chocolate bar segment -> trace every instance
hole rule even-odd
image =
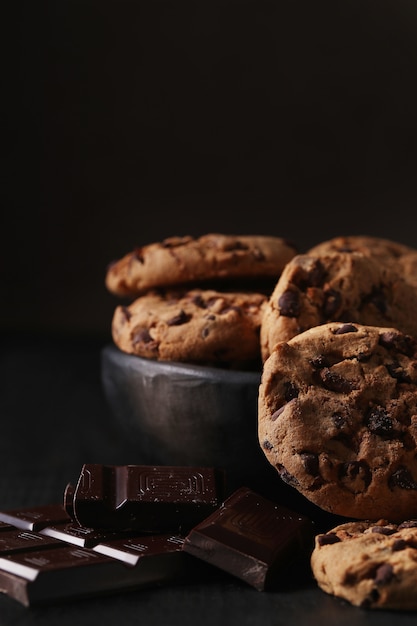
[[[31,550],[37,550],[45,548],[54,547],[61,544],[58,540],[41,534],[37,532],[19,529],[11,527],[9,531],[0,533],[0,556],[1,556],[18,552],[27,552]]]
[[[182,551],[182,542],[171,541],[167,538],[148,538],[136,538],[136,558],[128,563],[126,559],[116,559],[98,551],[63,543],[59,541],[48,549],[33,549],[0,555],[0,590],[26,606],[48,603],[97,595],[127,591],[157,585],[182,583],[187,580],[195,580],[197,574],[201,572],[199,561]]]
[[[217,511],[191,530],[184,542],[183,550],[237,577],[261,591],[276,586],[283,576],[290,563],[309,550],[313,539],[313,524],[308,518],[279,505],[259,495],[247,488],[241,488],[231,495]]]
[[[73,510],[74,517],[81,526],[155,533],[174,532],[182,533],[190,529],[218,508],[223,500],[225,487],[224,472],[213,468],[191,467],[127,465],[122,466],[91,464],[85,464],[73,493],[72,504],[68,501],[71,488],[67,488],[65,498],[66,510]]]
[[[116,539],[111,539],[102,542],[94,546],[93,550],[121,561],[129,565],[136,565],[140,559],[156,553],[161,554],[182,553],[182,548],[185,538],[178,535],[166,534],[160,534],[158,535],[136,535],[128,537],[124,536]]]
[[[22,508],[5,511],[0,511],[0,521],[20,529],[37,531],[49,525],[69,522],[71,519],[61,504],[47,504]]]
[[[112,538],[120,536],[121,533],[114,532],[81,526],[73,522],[65,524],[50,526],[38,531],[43,535],[82,547],[91,548],[99,543]]]

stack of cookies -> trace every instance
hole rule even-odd
[[[258,402],[258,436],[262,451],[281,479],[322,510],[346,518],[346,523],[317,536],[311,560],[313,573],[320,587],[358,606],[417,609],[417,597],[410,593],[417,575],[417,366],[417,250],[390,240],[366,236],[346,236],[319,243],[304,254],[280,237],[208,235],[196,239],[191,237],[173,238],[135,250],[109,267],[105,284],[112,293],[130,301],[116,308],[112,325],[113,342],[123,351],[150,359],[187,362],[232,369],[259,369],[262,373]]]
[[[226,368],[259,370],[261,365],[260,352],[260,329],[263,311],[269,294],[285,266],[298,253],[293,245],[282,238],[262,236],[234,236],[218,234],[209,234],[198,238],[188,237],[174,237],[136,249],[111,265],[106,274],[106,286],[110,292],[120,297],[129,299],[129,304],[116,307],[112,324],[113,341],[122,351],[146,358],[167,361],[175,361]]]

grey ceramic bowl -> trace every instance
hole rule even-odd
[[[270,482],[281,483],[275,471],[267,461],[258,443],[257,430],[257,413],[258,391],[261,374],[256,372],[233,371],[180,363],[153,361],[124,353],[112,344],[102,350],[102,379],[105,395],[115,418],[124,432],[127,446],[136,450],[134,463],[143,464],[187,465],[218,467],[225,469],[228,491],[243,485],[265,492]]]
[[[295,489],[285,484],[267,460],[259,444],[257,432],[258,391],[262,373],[230,370],[171,362],[159,362],[126,354],[112,344],[103,349],[101,357],[103,387],[118,433],[122,433],[123,450],[118,452],[125,464],[179,465],[216,467],[224,469],[226,474],[226,490],[230,493],[241,486],[246,486],[314,519],[322,529],[329,529],[344,520],[319,509],[308,501]]]

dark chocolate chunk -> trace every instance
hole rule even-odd
[[[332,420],[336,428],[340,430],[347,426],[348,424],[346,417],[338,413],[334,413],[331,417]]]
[[[52,504],[50,505],[43,505],[5,511],[0,511],[0,520],[17,528],[37,531],[49,525],[54,524],[69,523],[71,519],[62,505],[58,504]]]
[[[129,566],[126,560],[113,558],[97,551],[81,548],[60,542],[56,546],[47,549],[18,552],[0,557],[0,589],[14,599],[27,606],[137,589],[167,583],[175,583],[195,579],[197,573],[201,571],[201,566],[195,567],[195,559],[191,560],[187,554],[183,552],[181,543],[156,538],[154,542],[148,539],[137,540],[137,559],[132,559]],[[139,550],[140,542],[147,547],[143,550]]]
[[[271,416],[271,420],[274,421],[282,414],[286,406],[286,404],[284,404],[284,405],[277,409]]]
[[[319,369],[330,366],[330,364],[327,358],[323,355],[319,355],[311,360],[310,363],[314,369]]]
[[[386,410],[383,407],[377,406],[371,408],[366,416],[365,423],[370,432],[376,435],[388,438],[392,436],[394,429],[392,420],[390,416]]]
[[[337,535],[336,533],[332,532],[328,532],[328,533],[320,535],[318,535],[317,540],[319,546],[329,545],[332,544],[340,542],[341,540]]]
[[[323,314],[325,319],[332,319],[335,317],[339,310],[342,302],[342,298],[340,293],[333,289],[330,289],[326,291],[325,290],[324,295]]]
[[[382,534],[388,536],[395,533],[397,528],[393,528],[388,526],[375,526],[371,528],[371,533]]]
[[[393,544],[392,546],[392,550],[395,551],[401,551],[406,548],[408,547],[408,545],[406,541],[402,539],[396,539]]]
[[[384,563],[378,567],[375,574],[374,581],[376,585],[381,585],[388,584],[392,580],[394,576],[394,572],[392,567],[389,563]]]
[[[395,378],[400,382],[411,383],[411,377],[406,373],[401,365],[397,360],[393,362],[385,365],[386,368],[391,377]]]
[[[402,489],[410,489],[415,490],[417,489],[417,485],[408,469],[404,467],[400,467],[390,476],[388,484],[391,489],[398,487]]]
[[[85,464],[82,469],[73,497],[74,516],[79,525],[94,528],[107,528],[117,530],[134,530],[144,532],[165,532],[189,529],[219,507],[224,497],[224,472],[213,468],[133,465],[120,466],[92,464]]]
[[[150,334],[148,329],[144,328],[139,328],[134,330],[134,332],[132,336],[132,340],[133,344],[140,343],[149,344],[153,342],[155,343],[151,335]]]
[[[247,488],[240,488],[224,502],[223,506],[194,528],[185,539],[183,550],[233,575],[259,590],[275,587],[282,576],[286,573],[291,562],[311,547],[313,527],[309,519],[275,503],[259,495]]]
[[[293,382],[289,381],[284,383],[284,397],[286,402],[288,402],[295,398],[299,396],[299,389]]]
[[[182,325],[189,322],[192,316],[190,314],[186,314],[182,309],[179,313],[169,320],[167,321],[167,325],[170,326],[175,326]]]
[[[207,307],[207,305],[205,301],[202,297],[201,295],[196,295],[192,297],[192,301],[194,305],[202,309],[206,309]]]
[[[299,292],[291,290],[288,290],[281,294],[278,300],[278,307],[281,315],[287,317],[297,317],[300,313],[301,308],[300,303]]]
[[[385,331],[380,334],[379,341],[380,345],[384,347],[389,350],[396,350],[399,352],[411,357],[415,354],[417,347],[416,341],[409,335],[405,335],[401,333],[393,331]]]
[[[313,453],[303,452],[300,456],[303,466],[308,474],[312,476],[319,476],[319,460],[318,455]]]
[[[411,520],[407,520],[403,522],[398,526],[398,530],[400,530],[406,528],[413,528],[417,527],[417,520],[413,520],[415,519]]]
[[[344,324],[333,332],[335,333],[333,334],[337,335],[349,333],[358,331],[357,327],[352,324],[346,323],[348,324]]]
[[[318,371],[321,380],[324,387],[329,390],[339,393],[350,393],[355,387],[353,383],[347,379],[334,372],[329,368],[326,367]]]
[[[285,483],[289,485],[297,488],[299,485],[299,483],[296,477],[291,474],[290,473],[282,464],[277,464],[276,467],[278,473],[280,477]]]

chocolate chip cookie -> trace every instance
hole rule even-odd
[[[285,267],[268,301],[261,327],[261,342],[262,358],[266,359],[277,342],[284,341],[314,326],[332,321],[346,321],[369,325],[394,327],[408,334],[417,335],[417,288],[406,281],[394,267],[381,263],[376,259],[357,252],[335,252],[321,255],[296,255]]]
[[[397,524],[391,523],[383,519],[377,521],[349,522],[338,526],[324,534],[317,535],[311,561],[312,572],[320,588],[327,593],[344,599],[356,606],[364,608],[408,610],[417,610],[417,520],[413,519]]]
[[[361,519],[376,519],[383,517],[394,521],[417,516],[417,342],[411,337],[391,328],[372,327],[349,323],[328,323],[308,330],[287,342],[279,342],[265,363],[259,393],[258,430],[260,444],[267,458],[285,482],[291,485],[312,502],[325,511],[345,517]]]
[[[196,289],[188,291],[149,292],[138,298],[128,306],[117,306],[114,314],[112,324],[112,334],[114,342],[122,351],[140,356],[157,360],[185,362],[231,368],[260,370],[260,349],[259,334],[262,312],[267,297],[262,294],[248,293],[226,293],[207,290]]]
[[[273,286],[286,264],[297,252],[294,245],[282,238],[269,236],[237,236],[218,234],[208,234],[197,238],[188,236],[168,238],[161,242],[146,245],[133,251],[111,264],[107,271],[105,282],[109,291],[119,296],[136,296],[156,288],[169,288],[180,285],[201,286],[200,282],[213,281],[223,282],[235,279],[271,279]]]
[[[373,257],[382,263],[388,264],[399,269],[403,274],[404,278],[417,285],[417,250],[402,243],[383,238],[363,235],[356,236],[339,236],[318,244],[308,250],[306,254],[321,255],[331,252],[359,252],[364,255]]]

